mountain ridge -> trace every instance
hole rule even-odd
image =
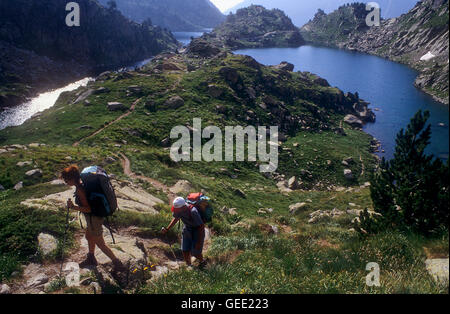
[[[41,91],[57,87],[88,74],[92,70],[121,66],[145,59],[164,50],[175,49],[178,43],[170,32],[147,24],[142,25],[129,21],[116,10],[106,9],[93,0],[79,0],[81,25],[77,27],[68,27],[64,22],[68,13],[65,9],[66,0],[48,0],[36,1],[16,0],[12,5],[10,1],[0,0],[0,51],[2,55],[0,62],[0,81],[2,85],[0,92],[0,106],[12,106]]]
[[[246,7],[252,4],[262,5],[269,9],[274,8],[278,8],[284,11],[293,21],[296,26],[301,26],[308,22],[315,13],[320,8],[327,12],[331,12],[338,6],[351,2],[347,0],[320,0],[310,1],[282,0],[275,1],[267,0],[246,0],[225,12],[225,13],[234,12],[240,8]],[[384,0],[375,1],[380,5],[382,16],[386,18],[395,17],[407,12],[410,9],[416,4],[417,0],[402,0],[400,1]],[[371,0],[365,0],[364,3],[371,2]]]
[[[149,18],[154,25],[174,31],[202,31],[205,29],[212,28],[224,21],[225,17],[209,0],[191,0],[187,1],[181,0],[166,0],[162,1],[152,0],[116,0],[117,8],[126,16],[132,20],[141,23]],[[101,4],[107,7],[110,0],[98,0]]]
[[[448,104],[448,76],[449,70],[448,59],[449,55],[448,48],[449,35],[448,30],[448,0],[426,0],[419,3],[407,13],[399,17],[381,21],[380,27],[366,27],[365,22],[365,16],[356,14],[363,9],[363,4],[353,4],[349,6],[342,6],[330,14],[325,14],[319,10],[314,19],[301,28],[302,36],[310,43],[329,46],[377,55],[397,62],[404,63],[420,72],[415,82],[416,86],[432,96],[438,101]]]

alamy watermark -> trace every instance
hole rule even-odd
[[[66,16],[65,22],[68,27],[79,26],[80,26],[80,7],[78,3],[76,2],[70,2],[66,4],[66,8],[64,9],[69,12]]]
[[[380,26],[381,15],[381,11],[380,6],[377,2],[370,2],[366,4],[366,11],[370,11],[366,17],[366,25],[370,27],[375,26]]]
[[[219,127],[215,126],[208,126],[202,130],[202,123],[200,118],[194,118],[192,129],[185,126],[177,126],[172,129],[170,135],[170,139],[179,139],[172,146],[170,150],[170,155],[173,161],[177,162],[184,161],[203,161],[210,162],[214,161],[218,162],[225,161],[231,162],[235,161],[242,162],[244,161],[266,163],[259,166],[261,173],[275,172],[278,167],[278,126],[272,126],[268,127],[264,126],[253,127],[255,126],[225,126],[225,136]],[[210,139],[206,143],[202,145],[202,139]],[[246,159],[245,153],[247,149],[248,154]]]
[[[378,263],[373,262],[366,264],[366,271],[369,271],[369,273],[366,277],[366,285],[370,287],[374,286],[379,287],[381,286],[380,279],[380,267]]]

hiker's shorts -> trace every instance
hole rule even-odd
[[[204,237],[203,239],[199,239],[199,229],[197,228],[191,229],[185,228],[183,229],[182,238],[182,251],[185,252],[191,252],[192,255],[197,256],[201,254],[202,254],[203,247],[204,243]],[[199,251],[195,248],[198,242],[199,240],[201,245]]]
[[[89,231],[90,235],[95,236],[102,236],[103,232],[103,227],[104,219],[103,217],[99,217],[87,214],[85,214],[85,217],[87,225],[87,231]]]

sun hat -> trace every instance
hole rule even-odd
[[[183,207],[186,206],[186,202],[185,199],[181,197],[177,197],[173,202],[172,211],[173,213],[175,209],[178,209]]]

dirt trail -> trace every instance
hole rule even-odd
[[[167,194],[170,203],[176,198],[176,194],[170,191],[170,188],[156,179],[150,178],[133,173],[131,169],[131,163],[129,159],[123,153],[119,153],[121,160],[124,173],[127,176],[134,179],[139,179],[143,181],[147,182],[154,186],[157,189],[162,191]]]
[[[97,135],[107,128],[123,119],[124,118],[128,116],[134,111],[136,106],[141,99],[142,98],[139,98],[133,103],[128,111],[117,118],[111,122],[110,122],[105,126],[96,131],[90,135],[86,137],[81,139],[73,144],[73,147],[77,147],[78,146],[84,141]]]

